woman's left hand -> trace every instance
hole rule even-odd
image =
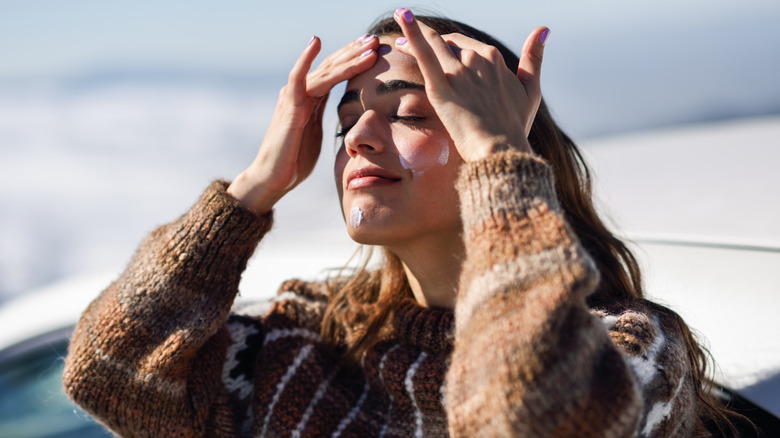
[[[528,152],[532,151],[527,138],[541,100],[540,76],[544,44],[549,32],[546,27],[539,27],[530,34],[523,47],[517,72],[513,73],[506,66],[498,49],[459,34],[440,35],[429,27],[415,19],[411,11],[399,8],[393,16],[405,35],[396,41],[396,48],[416,59],[425,83],[427,96],[463,159],[468,162],[483,158],[498,150],[505,149],[509,146]]]

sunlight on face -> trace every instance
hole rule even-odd
[[[457,238],[461,227],[454,181],[462,161],[425,94],[423,78],[414,59],[391,48],[396,36],[380,37],[380,56],[373,68],[349,80],[339,107],[339,118],[343,134],[343,144],[336,157],[335,178],[350,236],[357,242],[389,246],[408,245],[416,238]]]

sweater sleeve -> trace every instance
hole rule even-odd
[[[206,428],[233,428],[221,375],[229,338],[226,321],[237,290],[241,274],[260,239],[272,226],[272,213],[259,217],[241,207],[237,201],[226,193],[227,182],[216,181],[208,188],[190,211],[177,220],[154,231],[143,241],[123,274],[102,293],[85,311],[75,330],[70,345],[63,378],[66,391],[73,400],[121,436],[202,436],[215,431]]]
[[[639,311],[628,314],[589,311],[585,298],[593,292],[600,278],[593,262],[566,223],[555,195],[552,170],[544,161],[529,154],[507,151],[465,166],[458,181],[464,229],[466,254],[455,311],[455,343],[446,389],[450,431],[453,436],[591,437],[686,436],[691,426],[692,390],[684,348],[673,332],[664,334],[657,319]]]

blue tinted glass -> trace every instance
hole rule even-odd
[[[0,366],[0,437],[15,438],[70,438],[111,437],[109,433],[69,400],[63,391],[61,381],[67,345],[66,339],[60,339],[53,342],[37,345],[21,354],[10,356],[5,355]]]

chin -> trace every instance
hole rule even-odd
[[[367,245],[387,247],[392,247],[397,245],[404,240],[404,230],[397,227],[392,227],[385,224],[375,223],[365,223],[365,222],[356,227],[347,224],[346,230],[350,238],[357,243],[363,245]]]
[[[378,205],[373,202],[349,202],[347,207],[344,208],[343,213],[345,218],[346,230],[351,239],[360,244],[371,245],[381,245],[392,243],[394,237],[399,230],[397,225],[393,219],[394,215],[392,209],[385,206]]]
[[[362,225],[358,227],[347,226],[347,232],[350,238],[358,244],[367,245],[382,245],[387,243],[387,238],[383,239],[382,233],[372,232]]]

